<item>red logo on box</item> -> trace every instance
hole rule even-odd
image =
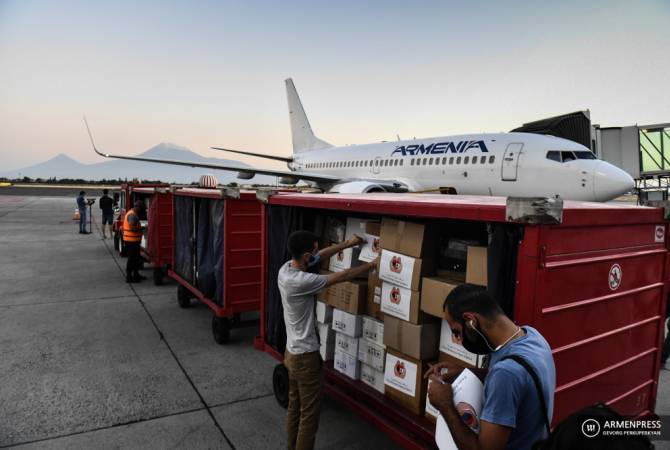
[[[406,375],[406,370],[404,362],[400,361],[397,361],[394,367],[394,374],[399,378],[404,379]]]
[[[394,256],[391,258],[390,265],[390,271],[396,273],[400,273],[402,270],[402,264],[401,257],[399,256]]]
[[[372,246],[372,251],[375,253],[379,253],[380,251],[380,240],[379,238],[375,238],[373,241]]]
[[[400,289],[396,287],[393,287],[390,292],[390,299],[391,303],[398,305],[401,301]]]

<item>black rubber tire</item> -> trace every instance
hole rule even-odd
[[[221,317],[213,316],[212,325],[212,330],[214,339],[216,343],[221,345],[225,344],[229,341],[230,335],[231,324],[229,319],[225,317]]]
[[[181,308],[186,308],[190,307],[191,303],[191,295],[189,291],[184,286],[180,285],[179,285],[177,289],[177,295],[178,303]]]
[[[154,285],[159,286],[163,284],[163,276],[164,278],[163,270],[160,268],[154,268],[153,271],[153,279]]]
[[[283,408],[287,408],[289,401],[289,376],[287,368],[282,363],[275,366],[273,373],[273,390],[277,403]]]
[[[119,236],[120,241],[119,242],[119,252],[120,256],[125,257],[127,257],[127,253],[123,240],[121,236]]]
[[[119,241],[120,241],[118,233],[115,233],[114,236],[114,247],[115,251],[118,251],[119,249]]]

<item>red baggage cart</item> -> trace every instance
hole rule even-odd
[[[165,184],[130,182],[132,183],[125,183],[121,185],[119,201],[119,212],[113,224],[114,238],[114,248],[118,251],[121,256],[125,256],[125,251],[122,238],[123,230],[123,224],[127,210],[133,207],[135,200],[143,200],[147,205],[147,199],[153,194],[149,191],[145,192],[137,192],[136,189],[163,188],[168,189],[169,185]],[[146,217],[142,217],[141,220],[146,220]]]
[[[254,345],[281,361],[285,344],[281,304],[275,278],[280,265],[289,259],[284,249],[287,235],[296,229],[313,227],[320,216],[330,215],[369,218],[393,217],[420,222],[434,222],[451,233],[478,234],[489,240],[489,290],[498,298],[507,314],[520,324],[536,327],[551,345],[557,372],[554,413],[554,424],[580,408],[599,401],[605,402],[623,414],[635,416],[653,412],[656,400],[670,266],[668,255],[668,222],[662,209],[619,204],[604,204],[568,201],[552,203],[528,199],[420,194],[309,195],[292,193],[279,193],[266,198],[266,219],[264,230],[264,299],[261,305],[261,328]],[[407,448],[434,447],[434,426],[424,418],[406,411],[360,381],[354,381],[335,371],[331,362],[325,364],[324,392],[347,405]],[[273,373],[274,393],[281,405],[287,403],[287,371],[280,363]]]
[[[162,285],[164,277],[171,265],[173,248],[174,236],[172,211],[173,207],[172,193],[169,187],[141,187],[132,187],[132,194],[137,198],[143,199],[147,205],[147,223],[140,249],[141,254],[144,259],[153,265],[153,280],[155,285]]]
[[[259,320],[241,321],[241,314],[259,310],[262,290],[262,228],[265,221],[265,206],[257,201],[255,192],[226,189],[181,188],[173,190],[173,219],[174,241],[172,261],[167,274],[179,284],[177,293],[179,305],[184,308],[189,307],[191,298],[196,298],[213,311],[212,330],[216,342],[222,344],[228,342],[232,326],[257,324]]]

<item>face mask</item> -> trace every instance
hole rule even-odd
[[[472,325],[474,321],[468,321],[466,325],[463,326],[462,345],[468,351],[475,354],[482,355],[491,354],[494,350],[490,346],[488,341],[481,331]]]
[[[312,267],[319,263],[321,256],[320,258],[320,254],[317,253],[316,255],[310,255],[310,257],[308,261],[307,262],[307,268]]]

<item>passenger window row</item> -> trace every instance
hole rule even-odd
[[[488,159],[488,164],[493,164],[495,160],[495,155],[487,156],[479,156],[437,157],[410,158],[410,166],[428,165],[479,164],[486,164]],[[310,169],[333,168],[381,167],[398,166],[404,166],[404,159],[396,158],[383,160],[379,159],[369,160],[347,161],[332,162],[312,163],[307,164],[306,168]]]

